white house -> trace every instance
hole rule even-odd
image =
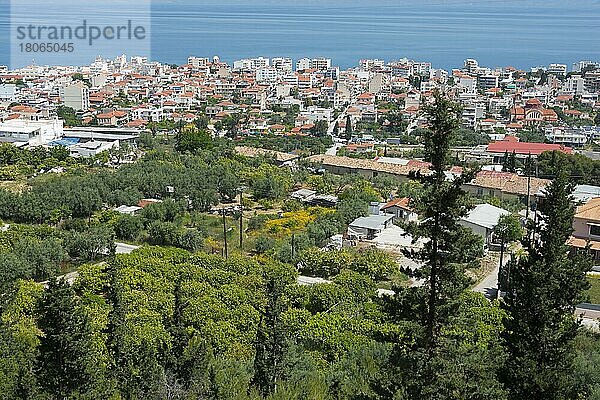
[[[63,136],[63,121],[58,119],[48,120],[36,120],[38,121],[19,119],[14,119],[0,123],[0,142],[5,142],[12,143],[19,146],[37,146],[46,144]]]
[[[494,228],[496,227],[501,216],[510,214],[510,212],[501,208],[488,204],[480,204],[470,211],[468,215],[462,218],[459,223],[463,226],[470,229],[474,233],[483,237],[484,239],[484,245],[487,249],[494,239],[493,234]]]
[[[393,225],[393,220],[394,216],[390,214],[383,215],[373,215],[358,218],[349,225],[348,230],[348,236],[352,238],[361,239],[372,240],[374,237]]]
[[[409,205],[411,199],[405,198],[398,198],[393,200],[392,200],[382,207],[382,211],[387,214],[392,214],[396,220],[402,220],[408,222],[416,222],[418,219],[418,215]]]

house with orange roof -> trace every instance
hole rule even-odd
[[[104,113],[102,113],[95,115],[99,125],[104,126],[119,126],[128,123],[128,113],[125,111],[118,110],[115,110]]]
[[[137,120],[133,120],[125,124],[125,127],[132,128],[144,128],[147,126],[148,122],[148,121],[140,119],[135,119]]]
[[[577,208],[573,222],[573,233],[568,243],[575,251],[585,251],[589,250],[594,260],[596,265],[600,265],[600,198],[595,198],[590,200],[585,204]]]
[[[418,214],[414,208],[410,206],[411,200],[410,198],[405,197],[403,198],[397,198],[390,201],[380,209],[385,213],[394,215],[394,219],[407,222],[416,222],[418,219]]]
[[[365,105],[374,104],[375,100],[375,96],[371,93],[365,92],[356,97],[357,103]]]

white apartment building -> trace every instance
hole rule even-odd
[[[0,87],[0,101],[12,101],[14,100],[17,93],[17,86],[14,84],[1,84]]]
[[[314,59],[307,58],[303,58],[298,60],[296,64],[296,70],[300,70],[298,71],[309,69],[315,69],[320,71],[324,71],[328,70],[331,66],[331,59],[325,58],[312,58]]]
[[[432,67],[432,66],[430,62],[413,62],[411,68],[412,66],[412,71],[413,75],[428,75]]]
[[[276,58],[272,58],[271,61],[271,66],[277,70],[286,73],[291,73],[293,70],[293,63],[291,58],[286,58],[278,57]]]
[[[471,73],[478,69],[479,67],[478,61],[475,59],[466,59],[464,62],[464,69]]]
[[[361,59],[359,62],[359,66],[362,70],[369,71],[375,69],[381,69],[385,66],[385,62],[384,60],[374,59]]]
[[[209,59],[204,57],[200,57],[190,56],[188,59],[187,64],[195,68],[200,68],[208,65],[209,63]]]
[[[257,70],[256,73],[256,81],[259,82],[276,82],[278,78],[279,74],[278,70],[276,68],[272,67],[265,67],[267,68],[262,68]]]
[[[438,81],[439,83],[444,84],[447,82],[448,78],[448,71],[441,69],[431,69],[429,73],[430,79],[434,79]]]
[[[525,103],[529,100],[532,99],[537,99],[545,105],[548,104],[549,100],[549,93],[546,91],[539,90],[535,91],[531,91],[523,92],[521,95],[522,102]]]
[[[583,61],[580,61],[572,64],[572,71],[577,73],[578,72],[583,72],[583,70],[589,67],[596,69],[600,68],[600,63],[587,60]]]
[[[476,93],[477,83],[477,79],[474,77],[467,75],[462,74],[457,77],[456,83],[459,88],[461,88],[463,93]]]
[[[8,143],[12,143],[20,147],[33,146],[38,146],[46,144],[54,140],[59,139],[63,136],[63,121],[58,119],[46,120],[39,120],[35,121],[20,119],[14,119],[0,123],[0,142]]]
[[[131,64],[134,65],[143,65],[148,63],[148,58],[146,57],[138,56],[134,56],[132,57],[131,58]]]
[[[550,142],[554,144],[560,144],[568,146],[577,147],[581,147],[587,143],[587,135],[581,132],[576,130],[563,127],[547,127],[544,132],[546,139]]]
[[[321,71],[325,71],[331,68],[332,62],[332,60],[328,58],[313,58],[315,59],[311,59],[310,66],[310,68],[315,69]]]
[[[215,94],[225,96],[231,96],[236,90],[236,85],[237,84],[223,81],[217,81],[215,85]]]
[[[164,115],[164,108],[151,108],[141,107],[139,108],[135,108],[131,110],[132,120],[140,119],[151,122],[159,122],[163,119]]]
[[[494,114],[500,114],[503,110],[507,110],[511,108],[513,104],[512,96],[507,96],[505,97],[493,97],[489,98],[488,103],[488,107],[489,113]]]
[[[89,97],[89,89],[86,85],[81,82],[77,82],[66,86],[62,86],[59,90],[59,96],[62,102],[65,106],[70,107],[76,110],[82,110],[86,111],[90,108]]]
[[[296,70],[299,71],[305,70],[310,68],[310,66],[311,60],[308,58],[301,58],[303,59],[299,59],[296,64]]]
[[[485,111],[485,106],[478,104],[468,104],[463,107],[462,118],[462,122],[463,126],[472,128],[477,130],[478,126],[478,121],[484,117]]]
[[[243,59],[235,61],[234,60],[233,67],[234,70],[253,71],[264,68],[268,67],[270,64],[270,58],[257,57],[259,58]]]
[[[333,118],[333,110],[328,108],[323,108],[314,106],[312,106],[303,111],[302,111],[300,115],[307,118],[312,123],[319,121],[324,121],[328,123],[328,124],[332,122]]]
[[[571,75],[566,81],[563,86],[563,91],[570,93],[568,94],[580,95],[584,93],[585,89],[585,79],[582,78],[581,75]]]
[[[567,65],[565,64],[561,64],[553,63],[552,65],[551,63],[547,69],[547,74],[565,75],[567,72]]]

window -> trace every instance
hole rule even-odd
[[[600,225],[590,225],[590,235],[593,236],[600,236]]]

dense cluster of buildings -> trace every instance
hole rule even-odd
[[[317,169],[338,174],[357,173],[369,178],[387,176],[402,180],[415,172],[427,173],[428,165],[423,161],[388,157],[369,157],[377,143],[373,132],[361,132],[362,123],[386,131],[387,144],[403,144],[401,138],[389,138],[395,134],[407,136],[427,125],[424,109],[436,89],[441,89],[461,106],[463,128],[489,136],[490,144],[453,149],[462,160],[490,164],[492,168],[485,168],[464,188],[475,195],[532,203],[549,181],[494,169],[509,154],[522,161],[553,149],[569,154],[600,139],[600,129],[596,124],[600,110],[600,63],[580,60],[569,68],[566,64],[554,64],[525,71],[513,67],[491,68],[481,66],[475,59],[467,59],[462,66],[449,71],[435,68],[430,63],[405,59],[387,62],[379,59],[363,59],[356,67],[342,70],[326,58],[252,58],[236,60],[231,65],[217,58],[189,57],[185,65],[166,65],[143,58],[122,56],[112,60],[99,58],[87,66],[30,66],[14,70],[0,67],[0,142],[9,142],[21,147],[66,145],[76,157],[92,156],[125,143],[134,143],[141,132],[166,122],[178,127],[202,119],[215,136],[223,133],[228,120],[236,120],[236,135],[308,135],[355,136],[345,150],[365,157],[344,157],[336,155],[337,147],[323,155],[310,156],[307,161]],[[372,239],[393,227],[392,219],[415,217],[406,199],[396,199],[380,205],[372,215],[355,221],[348,231]],[[572,246],[585,247],[592,241],[592,248],[600,258],[600,236],[597,200],[586,199],[584,207],[578,211]],[[465,225],[481,232],[488,243],[493,222],[505,212],[487,205],[479,208],[464,221]],[[299,156],[238,146],[236,151],[247,156],[273,156],[280,165],[293,164]],[[295,195],[306,204],[334,204],[338,200],[314,193],[300,192]],[[546,143],[530,143],[517,139],[524,132],[541,136]],[[67,126],[72,121],[64,117],[66,108],[81,126]],[[449,178],[462,173],[460,166],[447,171]]]
[[[590,122],[599,106],[600,70],[598,63],[583,61],[574,64],[570,70],[563,64],[554,64],[525,71],[511,67],[495,68],[482,67],[476,60],[468,59],[463,66],[449,71],[434,68],[430,63],[403,59],[390,62],[374,59],[360,60],[358,67],[341,70],[327,58],[255,58],[236,60],[230,65],[217,58],[190,57],[184,66],[166,65],[143,58],[122,56],[113,60],[97,59],[88,66],[31,66],[12,71],[4,68],[0,74],[0,121],[15,119],[41,120],[51,116],[58,105],[64,105],[77,111],[83,122],[101,126],[143,128],[151,122],[166,120],[189,122],[204,114],[214,123],[232,114],[241,113],[248,115],[240,131],[245,133],[306,134],[316,122],[337,123],[338,129],[345,129],[346,120],[333,121],[336,111],[343,111],[353,125],[362,122],[384,123],[392,106],[406,122],[409,132],[424,124],[422,106],[435,88],[442,88],[463,106],[462,123],[466,127],[490,134],[495,139],[500,139],[506,134],[513,135],[522,130],[541,130],[549,142],[572,147],[579,147],[600,137],[600,131]],[[276,110],[288,109],[297,105],[299,109],[293,124],[275,123],[271,117]]]

